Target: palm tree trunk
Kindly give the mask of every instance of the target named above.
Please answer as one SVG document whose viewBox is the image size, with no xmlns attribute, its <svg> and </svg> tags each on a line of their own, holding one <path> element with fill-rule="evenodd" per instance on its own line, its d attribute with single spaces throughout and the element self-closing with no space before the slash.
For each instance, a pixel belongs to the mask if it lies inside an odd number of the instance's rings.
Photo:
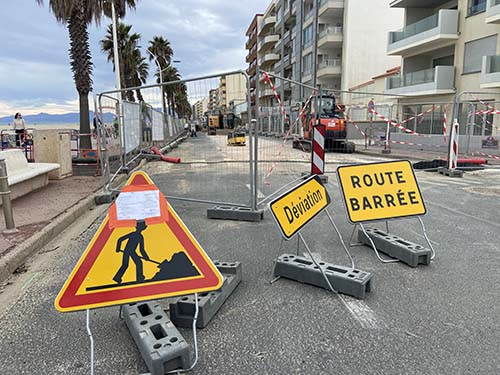
<svg viewBox="0 0 500 375">
<path fill-rule="evenodd" d="M 91 55 L 89 43 L 89 37 L 87 29 L 87 22 L 85 16 L 85 5 L 84 1 L 80 0 L 80 6 L 75 9 L 69 18 L 67 26 L 71 43 L 70 48 L 70 57 L 71 67 L 79 97 L 80 123 L 80 134 L 90 134 L 89 106 L 88 95 L 92 88 L 92 81 L 91 76 L 92 68 Z M 83 136 L 80 140 L 80 148 L 91 149 L 91 140 L 90 136 Z"/>
<path fill-rule="evenodd" d="M 91 149 L 92 147 L 91 143 L 90 128 L 89 104 L 88 95 L 84 95 L 80 94 L 79 97 L 80 124 L 80 134 L 88 134 L 80 137 L 80 149 Z M 82 126 L 82 124 L 86 124 L 89 126 Z"/>
</svg>

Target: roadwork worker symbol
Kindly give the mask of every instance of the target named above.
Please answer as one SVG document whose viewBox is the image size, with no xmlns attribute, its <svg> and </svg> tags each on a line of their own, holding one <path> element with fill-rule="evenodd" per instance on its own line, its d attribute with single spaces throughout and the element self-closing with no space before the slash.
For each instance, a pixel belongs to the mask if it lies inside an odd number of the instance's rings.
<svg viewBox="0 0 500 375">
<path fill-rule="evenodd" d="M 123 275 L 129 267 L 130 258 L 135 263 L 136 271 L 136 282 L 143 282 L 145 278 L 143 272 L 142 260 L 150 261 L 144 247 L 144 238 L 141 232 L 147 228 L 145 221 L 138 221 L 137 223 L 136 230 L 119 238 L 117 242 L 116 249 L 116 253 L 123 253 L 122 265 L 112 279 L 121 285 Z M 122 244 L 125 240 L 127 242 L 124 250 L 121 249 Z M 137 255 L 137 248 L 138 248 L 141 255 Z"/>
</svg>

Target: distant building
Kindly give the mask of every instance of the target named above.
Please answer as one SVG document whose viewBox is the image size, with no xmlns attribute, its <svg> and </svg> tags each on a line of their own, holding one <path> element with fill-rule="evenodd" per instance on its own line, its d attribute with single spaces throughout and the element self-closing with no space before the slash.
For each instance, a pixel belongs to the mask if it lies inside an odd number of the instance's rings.
<svg viewBox="0 0 500 375">
<path fill-rule="evenodd" d="M 401 9 L 388 8 L 388 0 L 372 0 L 368 1 L 352 0 L 272 0 L 261 18 L 252 20 L 251 27 L 257 24 L 257 53 L 260 69 L 311 86 L 321 85 L 321 88 L 347 91 L 349 87 L 365 81 L 385 70 L 400 63 L 400 58 L 386 55 L 385 48 L 388 30 L 402 26 L 403 16 Z M 274 82 L 280 96 L 285 105 L 293 105 L 306 99 L 311 91 L 277 79 Z M 274 94 L 268 85 L 260 84 L 260 106 L 276 106 Z M 249 40 L 246 46 L 248 50 L 249 74 L 254 70 L 252 63 L 253 45 Z"/>
<path fill-rule="evenodd" d="M 201 124 L 204 117 L 204 115 L 208 110 L 209 98 L 207 97 L 196 102 L 193 106 L 193 113 L 194 119 L 199 121 Z"/>
<path fill-rule="evenodd" d="M 246 78 L 241 74 L 234 74 L 230 75 L 224 76 L 220 78 L 220 84 L 218 92 L 218 104 L 223 114 L 229 112 L 233 112 L 234 104 L 246 101 L 247 93 L 247 85 Z"/>
<path fill-rule="evenodd" d="M 255 91 L 257 78 L 256 77 L 257 55 L 257 43 L 258 39 L 257 35 L 260 24 L 262 20 L 263 14 L 256 14 L 252 20 L 247 30 L 246 35 L 247 36 L 246 49 L 249 51 L 246 57 L 246 61 L 248 64 L 247 74 L 249 75 L 250 81 L 250 88 L 252 92 L 251 97 L 251 103 L 252 109 L 255 104 L 255 94 L 253 93 L 254 89 Z"/>
<path fill-rule="evenodd" d="M 217 88 L 215 89 L 211 89 L 209 92 L 209 98 L 207 108 L 208 111 L 212 113 L 218 109 L 218 105 L 219 89 Z"/>
</svg>

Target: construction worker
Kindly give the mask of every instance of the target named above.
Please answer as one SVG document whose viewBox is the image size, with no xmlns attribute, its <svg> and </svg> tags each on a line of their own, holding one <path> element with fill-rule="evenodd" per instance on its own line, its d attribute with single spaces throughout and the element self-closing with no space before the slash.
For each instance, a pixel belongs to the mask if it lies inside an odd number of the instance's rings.
<svg viewBox="0 0 500 375">
<path fill-rule="evenodd" d="M 128 268 L 130 257 L 135 264 L 136 268 L 136 282 L 139 283 L 144 281 L 145 277 L 143 273 L 143 269 L 142 260 L 150 261 L 149 257 L 144 248 L 144 239 L 142 232 L 148 227 L 144 221 L 137 221 L 136 230 L 119 238 L 117 241 L 116 249 L 116 253 L 123 252 L 122 264 L 121 266 L 113 278 L 113 280 L 119 284 L 122 284 L 122 277 Z M 126 240 L 127 240 L 124 251 L 121 248 L 121 243 Z M 138 246 L 141 256 L 139 256 L 136 251 Z"/>
</svg>

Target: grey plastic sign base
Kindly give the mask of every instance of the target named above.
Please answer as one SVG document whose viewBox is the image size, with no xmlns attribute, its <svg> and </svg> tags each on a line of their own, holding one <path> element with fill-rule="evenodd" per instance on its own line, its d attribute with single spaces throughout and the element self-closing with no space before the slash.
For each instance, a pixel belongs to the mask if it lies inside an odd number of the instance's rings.
<svg viewBox="0 0 500 375">
<path fill-rule="evenodd" d="M 320 261 L 318 264 L 325 272 L 333 288 L 340 293 L 352 296 L 359 299 L 365 299 L 366 293 L 371 291 L 372 283 L 372 275 L 371 273 L 348 267 L 340 266 Z M 303 257 L 290 254 L 282 254 L 275 262 L 274 275 L 327 289 L 329 288 L 321 272 L 310 259 Z"/>
<path fill-rule="evenodd" d="M 197 328 L 205 328 L 231 294 L 242 280 L 242 268 L 240 262 L 229 263 L 217 261 L 214 263 L 221 273 L 224 279 L 222 287 L 216 291 L 204 293 L 198 295 L 198 302 L 199 308 L 198 317 L 196 325 Z M 192 327 L 193 318 L 195 310 L 195 301 L 193 295 L 176 298 L 169 306 L 170 312 L 170 319 L 177 327 Z"/>
<path fill-rule="evenodd" d="M 264 211 L 262 210 L 252 211 L 252 209 L 248 207 L 244 207 L 226 206 L 218 205 L 211 208 L 207 209 L 207 217 L 210 219 L 235 220 L 243 221 L 258 222 L 264 220 Z"/>
<path fill-rule="evenodd" d="M 190 353 L 189 346 L 172 322 L 168 318 L 159 304 L 155 301 L 143 302 L 123 305 L 123 313 L 126 324 L 151 374 L 152 375 L 162 375 L 169 371 L 182 368 L 188 368 L 190 365 Z"/>
<path fill-rule="evenodd" d="M 449 169 L 445 167 L 439 167 L 438 169 L 438 173 L 450 177 L 463 177 L 463 171 L 458 169 Z"/>
<path fill-rule="evenodd" d="M 370 228 L 366 228 L 365 230 L 376 246 L 377 250 L 401 261 L 412 267 L 416 267 L 420 264 L 429 265 L 431 261 L 431 250 L 422 246 L 403 239 L 400 237 L 390 234 L 378 229 Z M 360 228 L 358 231 L 358 241 L 370 247 L 372 246 L 369 240 Z"/>
</svg>

